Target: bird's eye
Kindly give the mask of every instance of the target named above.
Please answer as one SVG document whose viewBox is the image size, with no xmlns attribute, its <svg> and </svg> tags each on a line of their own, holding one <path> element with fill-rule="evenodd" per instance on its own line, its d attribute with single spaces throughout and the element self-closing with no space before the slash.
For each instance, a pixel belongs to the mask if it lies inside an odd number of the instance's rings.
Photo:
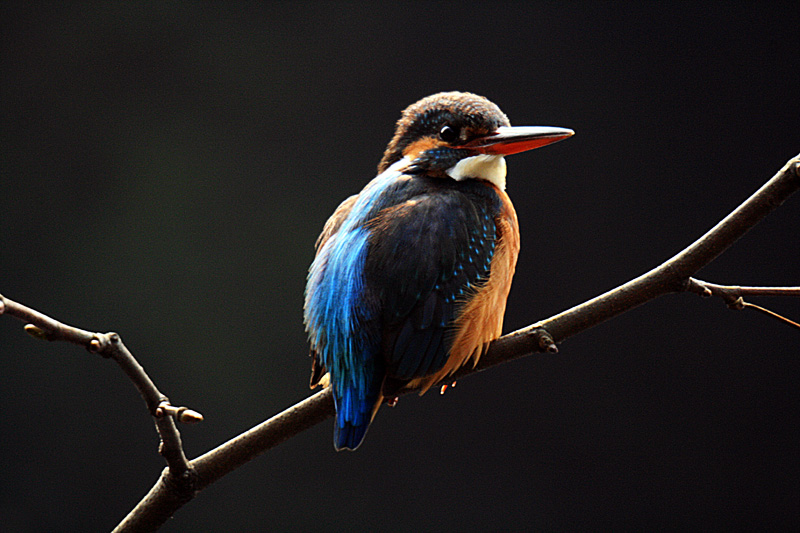
<svg viewBox="0 0 800 533">
<path fill-rule="evenodd" d="M 458 131 L 450 125 L 445 125 L 439 130 L 439 135 L 440 139 L 448 143 L 451 143 L 457 140 L 459 136 Z"/>
</svg>

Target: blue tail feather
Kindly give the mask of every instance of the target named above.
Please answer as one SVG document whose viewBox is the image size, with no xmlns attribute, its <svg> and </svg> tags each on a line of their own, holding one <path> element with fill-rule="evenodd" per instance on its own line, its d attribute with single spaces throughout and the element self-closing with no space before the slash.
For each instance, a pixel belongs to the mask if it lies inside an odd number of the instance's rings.
<svg viewBox="0 0 800 533">
<path fill-rule="evenodd" d="M 380 401 L 380 393 L 383 381 L 382 372 L 377 372 L 372 375 L 367 387 L 350 386 L 338 391 L 334 388 L 334 398 L 336 409 L 334 440 L 334 445 L 337 450 L 347 449 L 354 450 L 361 444 L 372 420 L 372 416 L 376 403 Z"/>
<path fill-rule="evenodd" d="M 376 394 L 370 394 L 366 397 L 359 398 L 358 390 L 352 389 L 345 389 L 343 396 L 340 400 L 334 395 L 337 414 L 335 420 L 334 445 L 337 451 L 344 449 L 355 450 L 362 442 L 371 422 L 373 408 L 378 399 Z"/>
<path fill-rule="evenodd" d="M 353 451 L 359 447 L 364 438 L 369 427 L 369 422 L 364 422 L 360 425 L 354 425 L 347 421 L 342 428 L 339 424 L 338 419 L 335 424 L 334 441 L 334 446 L 337 451 L 346 449 Z"/>
</svg>

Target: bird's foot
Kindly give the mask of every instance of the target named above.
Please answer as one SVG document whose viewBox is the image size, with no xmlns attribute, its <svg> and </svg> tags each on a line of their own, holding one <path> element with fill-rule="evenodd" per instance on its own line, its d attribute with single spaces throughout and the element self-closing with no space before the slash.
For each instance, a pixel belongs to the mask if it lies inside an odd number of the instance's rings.
<svg viewBox="0 0 800 533">
<path fill-rule="evenodd" d="M 329 387 L 330 385 L 330 373 L 326 373 L 319 381 L 317 385 L 322 387 L 324 389 Z"/>
<path fill-rule="evenodd" d="M 444 384 L 441 386 L 440 393 L 442 395 L 446 392 L 448 388 L 454 388 L 458 382 L 454 381 L 450 384 Z"/>
</svg>

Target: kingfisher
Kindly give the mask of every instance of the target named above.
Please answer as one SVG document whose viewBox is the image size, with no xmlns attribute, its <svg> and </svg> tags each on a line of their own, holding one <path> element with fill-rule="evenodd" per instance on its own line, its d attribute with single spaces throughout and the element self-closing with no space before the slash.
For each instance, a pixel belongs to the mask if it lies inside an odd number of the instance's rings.
<svg viewBox="0 0 800 533">
<path fill-rule="evenodd" d="M 443 92 L 421 99 L 404 110 L 378 167 L 378 174 L 359 193 L 344 200 L 327 221 L 316 243 L 316 254 L 309 270 L 305 294 L 304 317 L 312 361 L 311 387 L 331 386 L 335 407 L 334 449 L 357 449 L 382 402 L 391 401 L 402 387 L 420 388 L 420 395 L 467 364 L 476 365 L 490 342 L 501 335 L 505 306 L 521 245 L 516 212 L 506 192 L 506 156 L 547 145 L 574 135 L 571 129 L 552 127 L 511 127 L 507 116 L 488 99 L 468 92 Z"/>
</svg>

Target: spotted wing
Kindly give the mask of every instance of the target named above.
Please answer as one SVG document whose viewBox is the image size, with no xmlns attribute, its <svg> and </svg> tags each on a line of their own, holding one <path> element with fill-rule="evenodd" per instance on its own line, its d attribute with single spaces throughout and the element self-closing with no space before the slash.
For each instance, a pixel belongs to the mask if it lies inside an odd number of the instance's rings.
<svg viewBox="0 0 800 533">
<path fill-rule="evenodd" d="M 383 322 L 381 347 L 390 377 L 403 381 L 431 374 L 442 368 L 447 359 L 452 338 L 453 322 L 463 304 L 487 278 L 496 243 L 495 214 L 499 208 L 496 196 L 466 194 L 454 187 L 416 196 L 381 212 L 372 223 L 365 272 L 368 294 L 379 301 Z"/>
</svg>

